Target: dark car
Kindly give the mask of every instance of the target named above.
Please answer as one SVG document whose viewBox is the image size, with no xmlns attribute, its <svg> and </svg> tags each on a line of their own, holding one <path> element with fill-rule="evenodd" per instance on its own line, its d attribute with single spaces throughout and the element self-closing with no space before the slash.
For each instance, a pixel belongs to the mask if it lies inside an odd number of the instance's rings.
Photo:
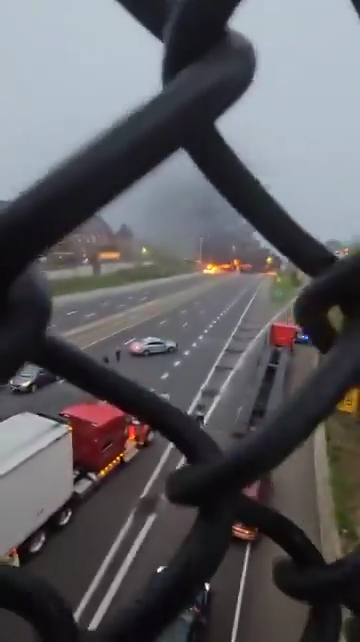
<svg viewBox="0 0 360 642">
<path fill-rule="evenodd" d="M 59 380 L 59 377 L 48 371 L 33 364 L 25 364 L 9 382 L 10 388 L 13 393 L 17 392 L 22 393 L 30 393 L 55 382 Z"/>
<path fill-rule="evenodd" d="M 204 642 L 209 623 L 211 603 L 211 586 L 206 582 L 197 596 L 193 605 L 181 613 L 163 632 L 157 639 L 157 642 Z M 149 591 L 153 587 L 155 582 L 159 581 L 161 574 L 167 568 L 162 566 L 158 568 L 149 586 Z"/>
</svg>

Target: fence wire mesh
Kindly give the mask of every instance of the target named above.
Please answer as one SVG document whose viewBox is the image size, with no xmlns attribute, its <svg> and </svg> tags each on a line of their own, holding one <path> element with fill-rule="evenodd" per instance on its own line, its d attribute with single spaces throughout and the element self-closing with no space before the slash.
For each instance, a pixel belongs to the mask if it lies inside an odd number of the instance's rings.
<svg viewBox="0 0 360 642">
<path fill-rule="evenodd" d="M 0 218 L 1 323 L 0 342 L 0 381 L 5 382 L 28 360 L 47 368 L 78 387 L 125 410 L 154 427 L 184 454 L 188 464 L 168 476 L 166 492 L 171 503 L 197 507 L 197 520 L 171 562 L 159 585 L 126 611 L 119 613 L 111 625 L 98 631 L 80 631 L 65 600 L 43 580 L 34 577 L 24 569 L 0 567 L 0 608 L 11 610 L 29 620 L 43 642 L 77 642 L 89 637 L 103 642 L 151 642 L 193 598 L 199 588 L 214 574 L 228 550 L 235 511 L 283 548 L 285 555 L 273 567 L 273 582 L 286 596 L 309 604 L 308 617 L 300 642 L 334 642 L 339 639 L 342 605 L 352 613 L 347 627 L 350 640 L 360 639 L 359 554 L 351 553 L 329 565 L 302 530 L 276 511 L 257 504 L 237 491 L 277 466 L 311 435 L 349 388 L 359 383 L 360 345 L 360 256 L 351 256 L 340 261 L 290 217 L 233 152 L 214 125 L 218 117 L 245 93 L 255 75 L 256 59 L 251 42 L 226 26 L 241 0 L 181 0 L 175 3 L 164 0 L 119 0 L 124 8 L 154 36 L 163 42 L 162 90 L 156 97 L 119 122 L 12 202 Z M 238 446 L 225 456 L 207 433 L 201 430 L 195 420 L 171 405 L 168 401 L 109 369 L 47 330 L 53 308 L 47 286 L 36 264 L 36 258 L 180 148 L 184 150 L 221 195 L 273 245 L 312 279 L 295 304 L 296 321 L 310 332 L 313 342 L 323 355 L 320 364 L 303 386 L 255 431 L 250 433 Z M 328 321 L 328 311 L 337 304 L 346 318 L 340 333 Z M 22 246 L 17 243 L 19 236 L 28 239 Z M 351 3 L 359 16 L 358 2 Z"/>
</svg>

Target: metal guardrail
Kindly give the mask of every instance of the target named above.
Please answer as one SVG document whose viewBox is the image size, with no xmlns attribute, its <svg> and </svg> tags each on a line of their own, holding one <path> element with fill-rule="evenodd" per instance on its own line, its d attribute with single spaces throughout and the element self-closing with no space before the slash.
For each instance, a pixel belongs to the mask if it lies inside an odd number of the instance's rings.
<svg viewBox="0 0 360 642">
<path fill-rule="evenodd" d="M 80 642 L 92 637 L 99 642 L 151 642 L 192 600 L 202 584 L 214 574 L 225 555 L 231 540 L 231 528 L 235 515 L 252 524 L 283 548 L 285 556 L 273 566 L 273 581 L 289 597 L 309 604 L 308 618 L 300 642 L 336 642 L 341 628 L 341 604 L 351 611 L 352 640 L 358 639 L 360 633 L 359 574 L 360 556 L 354 552 L 329 565 L 303 531 L 274 510 L 259 506 L 237 492 L 267 471 L 275 468 L 307 439 L 349 388 L 359 383 L 360 343 L 360 256 L 351 256 L 338 261 L 329 250 L 292 220 L 224 141 L 214 122 L 246 92 L 256 72 L 256 53 L 248 39 L 226 27 L 240 0 L 120 0 L 123 7 L 163 44 L 162 89 L 154 98 L 123 119 L 4 208 L 0 221 L 1 322 L 0 339 L 0 381 L 6 381 L 26 361 L 34 361 L 97 397 L 114 404 L 155 427 L 183 453 L 188 463 L 168 476 L 166 497 L 175 504 L 197 507 L 198 513 L 191 531 L 168 566 L 155 590 L 146 593 L 141 601 L 115 617 L 112 625 L 94 633 L 79 631 L 70 608 L 51 586 L 23 569 L 0 567 L 0 607 L 19 613 L 34 626 L 43 642 Z M 312 280 L 301 293 L 295 305 L 296 320 L 311 335 L 313 343 L 326 357 L 298 391 L 230 452 L 223 454 L 207 432 L 201 431 L 196 421 L 153 393 L 92 360 L 89 356 L 47 331 L 52 311 L 47 285 L 32 261 L 177 150 L 183 148 L 211 184 L 273 245 Z M 330 325 L 327 313 L 333 305 L 340 305 L 347 319 L 340 333 Z M 27 238 L 27 242 L 19 246 L 17 238 Z M 353 1 L 354 10 L 360 12 L 359 4 Z"/>
</svg>

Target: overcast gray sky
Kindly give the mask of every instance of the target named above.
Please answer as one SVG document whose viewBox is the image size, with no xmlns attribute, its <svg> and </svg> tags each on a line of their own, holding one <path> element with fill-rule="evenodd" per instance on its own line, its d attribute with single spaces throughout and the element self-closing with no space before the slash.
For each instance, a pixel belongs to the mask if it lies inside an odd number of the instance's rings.
<svg viewBox="0 0 360 642">
<path fill-rule="evenodd" d="M 256 79 L 245 98 L 220 120 L 220 125 L 228 140 L 296 219 L 321 238 L 337 237 L 346 239 L 360 231 L 359 214 L 360 192 L 360 80 L 360 26 L 348 0 L 247 0 L 234 17 L 233 26 L 251 37 L 259 53 Z M 119 117 L 159 90 L 161 47 L 112 0 L 1 0 L 0 47 L 1 107 L 0 132 L 0 199 L 10 199 L 39 177 L 50 167 Z M 152 192 L 156 192 L 165 169 L 168 187 L 179 180 L 179 172 L 192 173 L 191 163 L 177 158 L 145 181 L 136 198 L 134 189 L 128 193 L 123 201 L 106 211 L 106 218 L 115 224 L 125 218 L 131 224 L 131 215 L 146 217 Z"/>
</svg>

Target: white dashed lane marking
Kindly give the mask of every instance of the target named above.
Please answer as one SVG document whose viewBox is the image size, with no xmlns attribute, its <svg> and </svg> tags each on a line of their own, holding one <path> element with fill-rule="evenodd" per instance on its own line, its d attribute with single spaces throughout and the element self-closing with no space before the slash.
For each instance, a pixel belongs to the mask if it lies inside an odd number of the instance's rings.
<svg viewBox="0 0 360 642">
<path fill-rule="evenodd" d="M 179 360 L 177 361 L 175 361 L 173 365 L 175 366 L 173 367 L 178 367 L 181 363 L 181 361 Z"/>
<path fill-rule="evenodd" d="M 66 313 L 67 315 L 68 316 L 72 316 L 70 315 L 76 314 L 77 311 L 75 310 L 71 311 L 70 311 Z"/>
<path fill-rule="evenodd" d="M 90 313 L 89 313 L 85 315 L 85 318 L 90 318 L 96 315 L 96 313 L 94 312 Z"/>
<path fill-rule="evenodd" d="M 185 328 L 188 324 L 188 322 L 185 322 L 182 327 Z"/>
<path fill-rule="evenodd" d="M 163 380 L 164 380 L 168 378 L 169 377 L 169 373 L 167 372 L 165 373 L 161 376 L 162 381 Z"/>
<path fill-rule="evenodd" d="M 190 354 L 190 350 L 186 350 L 185 352 L 184 350 L 183 356 L 185 356 L 185 357 L 189 355 Z"/>
<path fill-rule="evenodd" d="M 164 325 L 167 321 L 167 319 L 163 319 L 159 324 L 160 325 Z"/>
</svg>

